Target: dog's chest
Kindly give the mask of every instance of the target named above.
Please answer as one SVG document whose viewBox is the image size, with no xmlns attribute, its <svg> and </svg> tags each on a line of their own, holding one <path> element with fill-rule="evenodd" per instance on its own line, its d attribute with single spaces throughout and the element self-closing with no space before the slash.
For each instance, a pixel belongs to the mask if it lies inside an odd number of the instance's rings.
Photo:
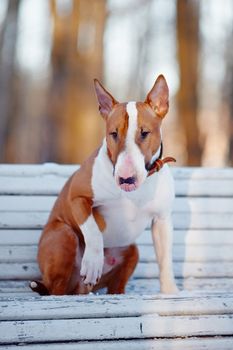
<svg viewBox="0 0 233 350">
<path fill-rule="evenodd" d="M 115 184 L 110 182 L 103 183 L 96 189 L 94 199 L 94 206 L 98 207 L 99 212 L 102 214 L 106 224 L 106 228 L 103 234 L 104 242 L 105 247 L 117 247 L 129 245 L 134 242 L 137 238 L 150 223 L 155 213 L 155 206 L 156 208 L 154 197 L 155 188 L 154 184 L 144 186 L 140 189 L 134 192 L 126 194 L 115 186 Z"/>
<path fill-rule="evenodd" d="M 151 224 L 152 219 L 161 214 L 170 210 L 174 194 L 173 191 L 173 182 L 167 165 L 158 173 L 150 177 L 142 184 L 140 188 L 135 191 L 128 193 L 121 190 L 116 184 L 112 173 L 113 171 L 112 165 L 105 153 L 101 150 L 95 162 L 92 174 L 93 206 L 98 208 L 104 219 L 106 228 L 103 234 L 104 242 L 105 247 L 116 247 L 125 246 L 134 242 L 147 226 Z"/>
<path fill-rule="evenodd" d="M 151 218 L 151 214 L 145 206 L 141 206 L 134 202 L 126 198 L 122 198 L 117 200 L 108 201 L 103 205 L 99 206 L 99 210 L 103 216 L 106 224 L 106 228 L 103 234 L 105 247 L 110 247 L 125 246 L 134 242 L 141 233 L 149 223 Z"/>
</svg>

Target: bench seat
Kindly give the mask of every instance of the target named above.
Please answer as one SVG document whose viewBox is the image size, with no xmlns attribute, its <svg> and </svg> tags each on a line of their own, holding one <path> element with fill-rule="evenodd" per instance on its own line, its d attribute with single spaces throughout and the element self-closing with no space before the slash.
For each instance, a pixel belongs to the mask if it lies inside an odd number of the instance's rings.
<svg viewBox="0 0 233 350">
<path fill-rule="evenodd" d="M 173 213 L 174 229 L 174 245 L 173 250 L 174 270 L 177 283 L 181 291 L 178 295 L 167 296 L 159 294 L 158 271 L 149 228 L 144 231 L 137 241 L 140 254 L 140 260 L 133 276 L 127 285 L 127 294 L 122 296 L 105 295 L 103 290 L 97 295 L 79 296 L 41 297 L 32 292 L 28 286 L 30 280 L 40 278 L 40 272 L 36 261 L 37 245 L 42 229 L 57 195 L 68 177 L 76 170 L 78 166 L 66 166 L 50 163 L 42 165 L 0 165 L 0 349 L 78 349 L 111 349 L 141 349 L 233 349 L 233 169 L 173 168 L 176 188 L 176 196 Z"/>
</svg>

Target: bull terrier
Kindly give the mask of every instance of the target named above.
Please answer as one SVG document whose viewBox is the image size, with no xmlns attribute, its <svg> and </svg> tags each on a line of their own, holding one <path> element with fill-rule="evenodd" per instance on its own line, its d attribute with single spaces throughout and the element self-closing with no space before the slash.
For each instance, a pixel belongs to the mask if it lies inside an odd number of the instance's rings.
<svg viewBox="0 0 233 350">
<path fill-rule="evenodd" d="M 162 293 L 174 293 L 178 291 L 174 279 L 172 265 L 172 225 L 171 214 L 174 196 L 174 183 L 167 162 L 176 160 L 170 157 L 162 159 L 162 147 L 161 124 L 168 110 L 169 90 L 164 76 L 160 74 L 144 102 L 136 102 L 120 103 L 102 86 L 98 80 L 94 80 L 95 89 L 99 105 L 99 110 L 106 123 L 106 135 L 101 145 L 67 181 L 55 203 L 39 242 L 38 257 L 39 266 L 42 274 L 42 281 L 31 281 L 30 288 L 42 295 L 84 294 L 103 288 L 107 288 L 107 293 L 113 294 L 124 293 L 126 284 L 133 272 L 138 261 L 138 251 L 135 241 L 147 226 L 151 224 L 152 237 L 159 267 L 160 287 Z"/>
</svg>

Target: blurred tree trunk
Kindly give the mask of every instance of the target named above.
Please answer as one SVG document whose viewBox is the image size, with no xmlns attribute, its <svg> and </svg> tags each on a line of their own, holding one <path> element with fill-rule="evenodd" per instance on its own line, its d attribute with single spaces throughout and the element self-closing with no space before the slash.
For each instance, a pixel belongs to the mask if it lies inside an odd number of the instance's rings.
<svg viewBox="0 0 233 350">
<path fill-rule="evenodd" d="M 227 157 L 228 163 L 229 166 L 233 166 L 233 44 L 232 40 L 233 32 L 233 28 L 232 28 L 227 39 L 225 43 L 226 66 L 226 72 L 223 83 L 222 94 L 223 100 L 226 104 L 228 111 L 229 118 L 228 125 L 228 153 Z"/>
<path fill-rule="evenodd" d="M 44 159 L 68 163 L 81 162 L 99 144 L 103 131 L 103 125 L 99 115 L 93 87 L 93 78 L 103 79 L 103 37 L 105 25 L 106 11 L 106 0 L 94 0 L 90 1 L 82 0 L 73 0 L 71 8 L 66 11 L 60 11 L 56 0 L 51 0 L 51 10 L 53 21 L 53 33 L 52 56 L 51 60 L 52 66 L 52 79 L 48 102 L 48 115 L 46 123 L 48 123 L 46 141 L 44 145 Z"/>
<path fill-rule="evenodd" d="M 199 43 L 199 1 L 193 0 L 177 0 L 177 35 L 178 57 L 180 72 L 180 86 L 177 97 L 178 114 L 182 125 L 183 125 L 186 140 L 187 156 L 187 164 L 191 166 L 196 166 L 201 164 L 201 151 L 199 143 L 199 135 L 197 122 L 198 102 L 198 65 Z"/>
<path fill-rule="evenodd" d="M 233 73 L 232 75 L 232 79 L 230 95 L 231 95 L 230 108 L 230 112 L 229 129 L 229 133 L 230 135 L 229 140 L 229 144 L 228 161 L 229 161 L 228 165 L 232 167 L 233 165 L 233 101 Z"/>
<path fill-rule="evenodd" d="M 20 4 L 20 0 L 9 0 L 6 15 L 4 19 L 0 35 L 0 107 L 1 105 L 0 114 L 0 162 L 9 162 L 13 161 L 13 158 L 11 150 L 10 133 L 12 125 L 16 116 L 15 112 L 17 103 L 17 78 L 15 72 L 15 56 L 17 35 L 18 12 Z"/>
<path fill-rule="evenodd" d="M 233 166 L 233 64 L 231 68 L 232 69 L 230 75 L 229 94 L 229 104 L 230 112 L 229 129 L 229 151 L 228 155 L 229 163 L 230 166 Z"/>
</svg>

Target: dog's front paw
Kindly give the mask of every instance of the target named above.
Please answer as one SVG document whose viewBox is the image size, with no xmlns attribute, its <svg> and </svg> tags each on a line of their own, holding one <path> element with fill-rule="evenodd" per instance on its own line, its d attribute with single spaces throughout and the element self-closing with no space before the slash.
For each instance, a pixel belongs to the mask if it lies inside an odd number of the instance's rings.
<svg viewBox="0 0 233 350">
<path fill-rule="evenodd" d="M 171 281 L 161 284 L 161 289 L 160 287 L 161 293 L 168 294 L 177 294 L 179 291 L 178 287 L 177 287 L 175 282 Z"/>
<path fill-rule="evenodd" d="M 95 250 L 91 248 L 86 248 L 83 257 L 81 265 L 81 269 L 80 273 L 84 280 L 85 285 L 86 284 L 90 284 L 95 285 L 101 277 L 103 269 L 104 257 L 103 249 Z"/>
</svg>

